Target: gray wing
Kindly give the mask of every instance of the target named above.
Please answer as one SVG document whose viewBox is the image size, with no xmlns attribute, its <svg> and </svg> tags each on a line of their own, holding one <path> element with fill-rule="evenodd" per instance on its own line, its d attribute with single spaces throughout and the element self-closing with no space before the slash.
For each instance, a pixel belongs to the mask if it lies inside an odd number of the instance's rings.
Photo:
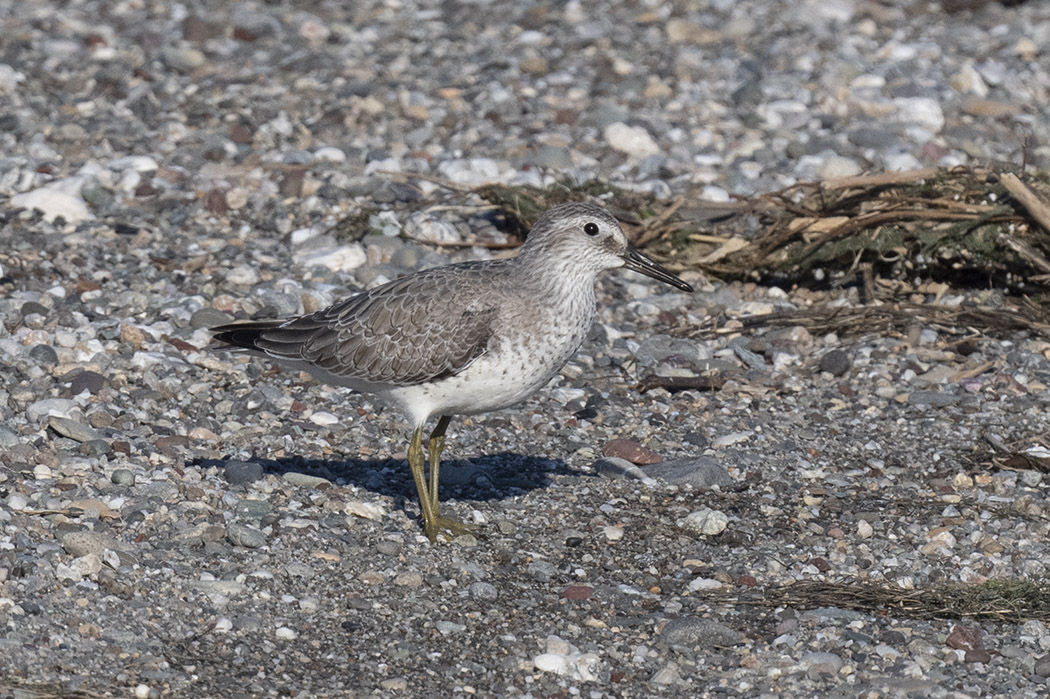
<svg viewBox="0 0 1050 699">
<path fill-rule="evenodd" d="M 322 310 L 262 331 L 255 343 L 257 348 L 275 357 L 309 362 L 337 375 L 371 382 L 405 386 L 434 380 L 457 374 L 489 348 L 497 313 L 496 299 L 478 297 L 478 282 L 492 272 L 473 262 L 425 271 L 396 280 L 375 289 L 355 295 Z"/>
</svg>

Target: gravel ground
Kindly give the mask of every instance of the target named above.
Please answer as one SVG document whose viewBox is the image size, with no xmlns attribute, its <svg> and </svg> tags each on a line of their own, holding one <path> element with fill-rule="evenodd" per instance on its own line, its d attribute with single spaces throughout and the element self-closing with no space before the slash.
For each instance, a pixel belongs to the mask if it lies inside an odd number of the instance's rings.
<svg viewBox="0 0 1050 699">
<path fill-rule="evenodd" d="M 229 3 L 0 2 L 0 696 L 643 696 L 1044 697 L 1050 672 L 1050 630 L 1044 624 L 915 619 L 849 610 L 732 604 L 724 593 L 813 580 L 872 582 L 908 589 L 997 578 L 1046 580 L 1050 551 L 1044 475 L 991 467 L 987 437 L 1025 447 L 1049 430 L 1050 344 L 1027 336 L 977 340 L 963 349 L 928 327 L 905 336 L 813 337 L 803 327 L 692 340 L 668 332 L 828 299 L 826 294 L 703 281 L 687 296 L 620 272 L 600 283 L 600 320 L 585 347 L 548 388 L 515 409 L 452 423 L 443 480 L 444 506 L 483 532 L 432 546 L 421 534 L 405 456 L 408 427 L 394 411 L 255 361 L 207 351 L 207 327 L 234 318 L 284 316 L 321 307 L 348 292 L 422 267 L 484 256 L 508 238 L 476 198 L 449 198 L 437 184 L 390 173 L 416 173 L 466 186 L 606 179 L 663 196 L 699 189 L 708 200 L 767 191 L 804 179 L 933 165 L 1050 162 L 1050 5 L 1036 1 L 949 13 L 926 1 L 487 2 Z M 717 393 L 636 391 L 641 375 L 692 376 L 715 366 L 730 377 Z M 919 301 L 1001 305 L 1001 293 L 915 285 Z M 371 233 L 357 240 L 330 227 L 355 215 Z"/>
</svg>

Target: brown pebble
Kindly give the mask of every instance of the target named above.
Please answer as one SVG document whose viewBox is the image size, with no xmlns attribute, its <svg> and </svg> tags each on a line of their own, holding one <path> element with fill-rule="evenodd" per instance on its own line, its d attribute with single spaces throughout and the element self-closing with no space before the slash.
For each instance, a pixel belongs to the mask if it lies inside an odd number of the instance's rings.
<svg viewBox="0 0 1050 699">
<path fill-rule="evenodd" d="M 624 439 L 612 439 L 603 446 L 603 456 L 622 458 L 636 465 L 648 465 L 662 462 L 663 458 L 655 452 L 632 440 Z"/>
<path fill-rule="evenodd" d="M 566 599 L 577 601 L 587 600 L 593 593 L 593 587 L 586 585 L 569 585 L 562 591 L 561 596 Z"/>
</svg>

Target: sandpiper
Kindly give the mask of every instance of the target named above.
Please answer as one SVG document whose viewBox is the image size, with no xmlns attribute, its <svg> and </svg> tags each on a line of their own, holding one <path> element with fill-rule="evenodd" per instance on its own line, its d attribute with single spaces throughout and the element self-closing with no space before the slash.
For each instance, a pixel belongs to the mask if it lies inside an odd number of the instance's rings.
<svg viewBox="0 0 1050 699">
<path fill-rule="evenodd" d="M 456 535 L 471 528 L 439 514 L 439 462 L 451 416 L 483 413 L 515 405 L 548 383 L 585 340 L 595 317 L 595 280 L 602 271 L 625 267 L 689 292 L 692 286 L 630 246 L 617 220 L 601 206 L 573 202 L 551 208 L 538 219 L 515 258 L 467 262 L 423 270 L 351 296 L 324 309 L 292 319 L 237 322 L 212 328 L 215 338 L 230 347 L 252 351 L 284 365 L 309 372 L 323 382 L 371 394 L 402 411 L 414 427 L 406 454 L 418 494 L 425 534 L 433 541 L 442 530 Z M 429 479 L 425 470 L 422 433 L 429 418 L 439 418 L 429 438 Z"/>
</svg>

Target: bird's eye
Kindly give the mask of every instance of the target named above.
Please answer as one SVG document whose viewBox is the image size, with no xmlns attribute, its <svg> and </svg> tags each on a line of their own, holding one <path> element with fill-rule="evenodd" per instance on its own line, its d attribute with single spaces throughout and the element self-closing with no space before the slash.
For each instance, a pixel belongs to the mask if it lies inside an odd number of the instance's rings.
<svg viewBox="0 0 1050 699">
<path fill-rule="evenodd" d="M 593 222 L 589 222 L 585 224 L 583 229 L 586 234 L 590 236 L 596 236 L 599 232 L 599 226 Z"/>
</svg>

